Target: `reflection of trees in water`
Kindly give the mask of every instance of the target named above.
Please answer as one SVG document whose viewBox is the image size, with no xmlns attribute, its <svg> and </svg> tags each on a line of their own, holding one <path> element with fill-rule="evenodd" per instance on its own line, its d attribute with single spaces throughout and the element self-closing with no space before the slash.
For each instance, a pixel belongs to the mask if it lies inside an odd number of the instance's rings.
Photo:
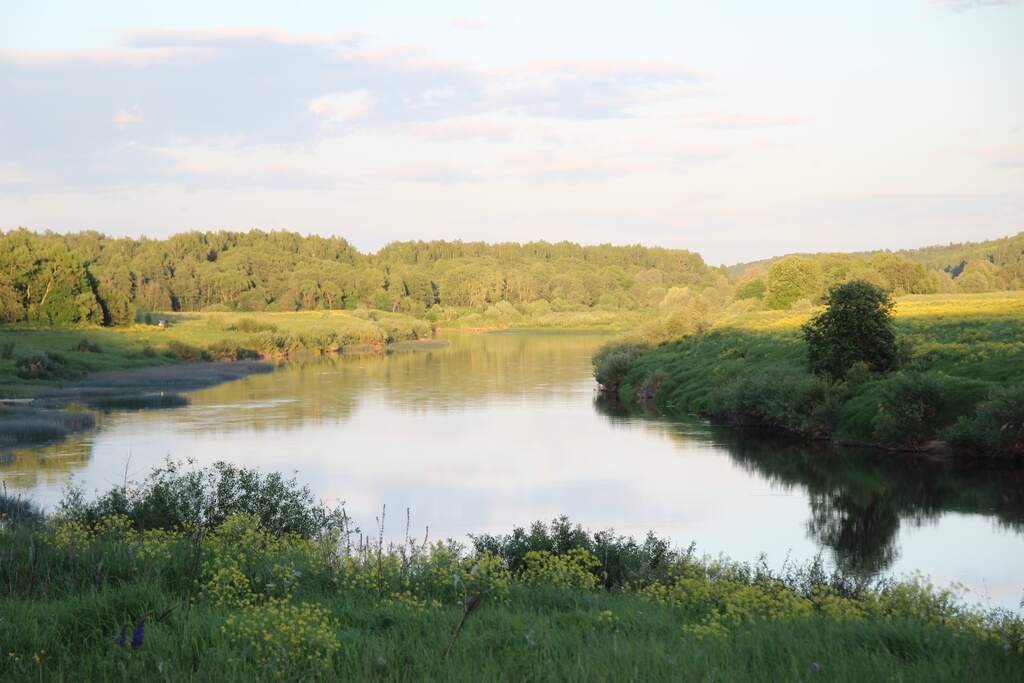
<svg viewBox="0 0 1024 683">
<path fill-rule="evenodd" d="M 806 488 L 812 513 L 807 526 L 811 535 L 834 551 L 837 564 L 849 571 L 872 575 L 890 567 L 897 557 L 896 536 L 902 523 L 919 525 L 950 512 L 989 515 L 1006 527 L 1024 532 L 1024 471 L 998 464 L 934 459 L 909 454 L 843 448 L 718 427 L 712 432 L 717 443 L 724 445 L 735 462 L 775 483 Z"/>
<path fill-rule="evenodd" d="M 608 339 L 603 335 L 585 334 L 504 333 L 483 335 L 457 334 L 448 336 L 449 346 L 441 350 L 395 353 L 386 363 L 366 364 L 363 370 L 386 391 L 387 399 L 404 410 L 417 411 L 458 410 L 497 398 L 527 397 L 531 399 L 565 394 L 567 388 L 589 378 L 592 353 Z"/>
<path fill-rule="evenodd" d="M 10 448 L 0 451 L 0 479 L 12 489 L 27 490 L 44 486 L 63 485 L 67 480 L 69 474 L 82 469 L 88 461 L 92 441 L 92 432 L 86 432 L 73 435 L 60 442 L 29 448 Z"/>
<path fill-rule="evenodd" d="M 997 463 L 940 460 L 908 454 L 849 448 L 712 425 L 706 438 L 723 447 L 735 463 L 782 489 L 801 488 L 807 492 L 811 512 L 806 526 L 811 537 L 832 550 L 838 566 L 849 572 L 871 576 L 890 568 L 900 554 L 895 541 L 901 524 L 920 525 L 950 512 L 992 516 L 1000 525 L 1024 534 L 1024 470 Z M 596 408 L 614 420 L 622 419 L 623 407 L 599 398 Z M 693 428 L 682 425 L 671 430 L 687 441 L 694 440 Z"/>
<path fill-rule="evenodd" d="M 874 495 L 867 500 L 859 500 L 843 492 L 823 494 L 810 493 L 811 516 L 807 524 L 810 534 L 821 543 L 833 549 L 837 564 L 847 572 L 871 575 L 884 571 L 894 563 L 900 553 L 894 542 L 900 525 L 900 519 L 897 512 Z"/>
</svg>

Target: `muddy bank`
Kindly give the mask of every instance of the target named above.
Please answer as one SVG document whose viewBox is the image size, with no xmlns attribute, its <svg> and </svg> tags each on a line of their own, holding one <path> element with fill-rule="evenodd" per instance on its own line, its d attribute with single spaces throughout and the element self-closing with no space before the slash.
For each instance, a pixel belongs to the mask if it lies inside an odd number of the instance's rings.
<svg viewBox="0 0 1024 683">
<path fill-rule="evenodd" d="M 93 395 L 108 395 L 115 392 L 120 395 L 137 392 L 141 393 L 155 391 L 176 393 L 196 390 L 243 378 L 252 374 L 270 373 L 274 368 L 273 364 L 259 361 L 235 361 L 231 362 L 199 362 L 129 369 L 104 371 L 90 374 L 84 379 L 44 393 L 38 399 L 43 402 L 68 402 Z"/>
</svg>

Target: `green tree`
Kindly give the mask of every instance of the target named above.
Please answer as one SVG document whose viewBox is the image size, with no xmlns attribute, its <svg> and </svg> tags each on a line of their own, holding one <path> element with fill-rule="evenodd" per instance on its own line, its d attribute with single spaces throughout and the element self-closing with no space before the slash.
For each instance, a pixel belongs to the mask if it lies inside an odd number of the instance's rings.
<svg viewBox="0 0 1024 683">
<path fill-rule="evenodd" d="M 772 309 L 787 309 L 799 299 L 814 297 L 819 290 L 821 278 L 819 265 L 813 260 L 797 256 L 788 256 L 774 263 L 769 270 L 766 293 L 764 299 L 767 306 Z"/>
<path fill-rule="evenodd" d="M 868 282 L 857 280 L 834 287 L 827 296 L 826 309 L 803 326 L 803 334 L 808 346 L 808 358 L 811 371 L 836 379 L 842 379 L 855 363 L 863 363 L 877 373 L 893 369 L 897 362 L 897 345 L 891 317 L 894 302 L 886 291 Z"/>
</svg>

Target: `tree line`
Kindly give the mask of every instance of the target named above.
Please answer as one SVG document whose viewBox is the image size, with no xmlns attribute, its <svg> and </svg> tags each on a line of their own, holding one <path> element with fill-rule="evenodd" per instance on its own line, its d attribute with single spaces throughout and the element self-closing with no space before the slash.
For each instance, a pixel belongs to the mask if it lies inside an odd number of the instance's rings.
<svg viewBox="0 0 1024 683">
<path fill-rule="evenodd" d="M 759 299 L 768 309 L 786 309 L 801 301 L 818 304 L 835 285 L 857 280 L 870 282 L 898 296 L 908 294 L 963 293 L 1014 290 L 1024 289 L 1024 232 L 1014 236 L 985 242 L 935 246 L 897 252 L 837 253 L 794 255 L 730 267 L 729 275 L 737 280 L 737 299 Z"/>
<path fill-rule="evenodd" d="M 468 310 L 482 313 L 515 310 L 526 316 L 554 311 L 603 310 L 649 311 L 664 320 L 696 318 L 741 299 L 766 308 L 787 308 L 805 302 L 818 303 L 832 285 L 855 279 L 867 280 L 898 294 L 1019 288 L 1024 277 L 1024 234 L 999 242 L 999 259 L 977 255 L 978 244 L 969 258 L 951 267 L 931 252 L 924 264 L 900 254 L 791 256 L 769 264 L 754 264 L 741 271 L 709 267 L 698 254 L 686 250 L 639 246 L 583 245 L 567 242 L 498 243 L 447 241 L 416 241 L 393 243 L 373 254 L 362 254 L 344 239 L 279 231 L 216 231 L 180 233 L 166 239 L 114 238 L 93 231 L 65 234 L 19 229 L 0 234 L 0 321 L 56 325 L 94 324 L 121 325 L 133 322 L 138 311 L 280 311 L 373 308 L 443 321 Z"/>
</svg>

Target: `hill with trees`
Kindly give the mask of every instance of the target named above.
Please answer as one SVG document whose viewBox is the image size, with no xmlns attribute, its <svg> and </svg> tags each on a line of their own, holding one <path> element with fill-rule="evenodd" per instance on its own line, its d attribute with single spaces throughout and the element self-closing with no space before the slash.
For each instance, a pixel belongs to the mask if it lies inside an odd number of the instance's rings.
<svg viewBox="0 0 1024 683">
<path fill-rule="evenodd" d="M 373 255 L 361 253 L 345 240 L 285 232 L 185 232 L 163 240 L 108 237 L 98 232 L 60 234 L 19 229 L 0 234 L 0 321 L 50 326 L 131 324 L 139 311 L 220 311 L 233 312 L 378 309 L 438 322 L 472 319 L 483 324 L 539 319 L 547 314 L 572 312 L 639 313 L 648 322 L 643 335 L 651 340 L 672 338 L 692 331 L 731 307 L 746 310 L 806 309 L 821 302 L 834 285 L 853 280 L 869 281 L 896 295 L 1019 289 L 1024 282 L 1024 233 L 1000 240 L 889 253 L 795 255 L 726 269 L 708 266 L 698 254 L 686 250 L 639 246 L 583 245 L 566 242 L 498 243 L 444 241 L 391 243 Z"/>
<path fill-rule="evenodd" d="M 802 300 L 818 304 L 832 286 L 853 280 L 867 280 L 897 295 L 971 293 L 1023 289 L 1024 285 L 1024 231 L 1014 236 L 982 242 L 932 246 L 911 250 L 844 253 L 793 254 L 754 262 L 737 264 L 726 269 L 730 278 L 737 285 L 736 298 L 761 300 L 767 309 L 784 310 Z"/>
</svg>

